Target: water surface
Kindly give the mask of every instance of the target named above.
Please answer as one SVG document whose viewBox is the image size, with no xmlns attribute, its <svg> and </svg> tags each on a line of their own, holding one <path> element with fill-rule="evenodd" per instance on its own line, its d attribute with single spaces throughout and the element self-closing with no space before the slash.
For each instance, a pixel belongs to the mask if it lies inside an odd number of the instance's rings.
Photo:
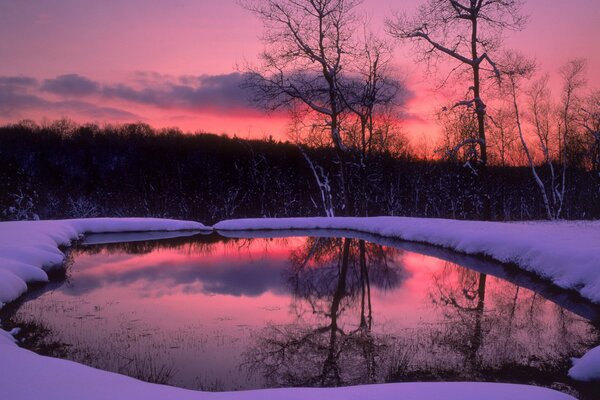
<svg viewBox="0 0 600 400">
<path fill-rule="evenodd" d="M 599 331 L 592 321 L 599 314 L 596 307 L 574 301 L 567 294 L 555 293 L 531 279 L 474 258 L 458 258 L 467 268 L 450 261 L 453 257 L 435 257 L 408 250 L 409 246 L 340 237 L 268 237 L 226 238 L 213 235 L 164 240 L 111 244 L 101 243 L 115 238 L 96 236 L 70 252 L 67 279 L 34 293 L 8 317 L 13 325 L 22 326 L 26 344 L 35 350 L 150 381 L 203 390 L 231 390 L 286 386 L 333 386 L 385 382 L 432 380 L 471 380 L 531 383 L 568 391 L 575 390 L 566 376 L 570 357 L 579 356 L 599 341 Z"/>
</svg>

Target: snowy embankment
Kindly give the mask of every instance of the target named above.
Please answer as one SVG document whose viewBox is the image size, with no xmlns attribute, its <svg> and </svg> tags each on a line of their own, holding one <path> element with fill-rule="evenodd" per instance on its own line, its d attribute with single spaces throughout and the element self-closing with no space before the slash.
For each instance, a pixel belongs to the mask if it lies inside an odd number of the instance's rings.
<svg viewBox="0 0 600 400">
<path fill-rule="evenodd" d="M 600 346 L 590 349 L 582 358 L 572 358 L 573 366 L 568 373 L 571 378 L 581 381 L 585 381 L 587 382 L 600 380 Z"/>
<path fill-rule="evenodd" d="M 396 217 L 371 217 L 367 218 L 298 218 L 225 220 L 214 225 L 214 229 L 223 231 L 248 230 L 313 229 L 351 230 L 404 240 L 432 244 L 467 254 L 484 256 L 492 258 L 503 263 L 513 264 L 527 271 L 532 272 L 562 288 L 578 291 L 582 296 L 596 303 L 600 303 L 600 221 L 508 223 Z"/>
<path fill-rule="evenodd" d="M 363 386 L 329 389 L 285 389 L 222 393 L 198 392 L 147 383 L 117 374 L 98 370 L 65 360 L 43 357 L 17 346 L 9 333 L 0 329 L 0 394 L 11 399 L 129 399 L 133 398 L 158 399 L 288 399 L 420 399 L 460 399 L 483 398 L 487 400 L 502 399 L 573 399 L 566 394 L 543 388 L 520 385 L 488 383 L 407 383 Z M 586 270 L 589 274 L 598 257 L 589 247 L 598 249 L 600 225 L 595 223 L 550 225 L 546 224 L 498 224 L 383 217 L 366 219 L 350 218 L 327 219 L 323 218 L 224 221 L 216 225 L 217 229 L 227 230 L 252 229 L 335 229 L 352 230 L 439 245 L 467 253 L 484 254 L 505 262 L 512 262 L 563 284 L 580 281 L 575 277 L 563 276 L 565 267 L 577 263 L 582 284 L 576 284 L 589 291 L 598 286 L 598 279 L 585 280 Z M 26 282 L 48 281 L 46 272 L 61 265 L 65 257 L 58 246 L 65 246 L 85 233 L 196 230 L 211 230 L 203 225 L 195 222 L 149 219 L 105 219 L 17 222 L 0 222 L 0 302 L 11 302 L 27 290 Z M 549 263 L 550 269 L 543 272 L 543 263 Z"/>
</svg>

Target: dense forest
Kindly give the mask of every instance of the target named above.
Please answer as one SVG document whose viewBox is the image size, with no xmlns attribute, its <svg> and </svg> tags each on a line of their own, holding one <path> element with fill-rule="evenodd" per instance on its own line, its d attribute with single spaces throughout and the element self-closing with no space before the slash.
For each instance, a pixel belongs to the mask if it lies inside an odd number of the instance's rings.
<svg viewBox="0 0 600 400">
<path fill-rule="evenodd" d="M 222 219 L 248 217 L 323 216 L 331 209 L 335 215 L 391 215 L 469 219 L 482 219 L 482 197 L 489 197 L 493 220 L 522 220 L 543 219 L 546 215 L 542 199 L 528 167 L 510 166 L 490 166 L 488 173 L 491 186 L 482 186 L 475 172 L 457 160 L 420 160 L 407 150 L 394 152 L 375 152 L 362 162 L 369 168 L 361 168 L 358 162 L 346 160 L 346 186 L 351 192 L 346 194 L 337 175 L 339 161 L 331 147 L 303 147 L 287 142 L 248 140 L 208 134 L 185 134 L 175 129 L 155 130 L 143 123 L 114 126 L 77 125 L 60 121 L 42 126 L 26 122 L 0 127 L 0 215 L 3 220 L 19 219 L 109 216 L 147 216 L 192 219 L 210 224 Z M 584 167 L 567 168 L 567 187 L 562 217 L 566 219 L 600 218 L 600 177 Z M 549 172 L 540 165 L 539 172 L 542 178 Z M 366 197 L 366 209 L 361 207 L 362 197 Z"/>
</svg>

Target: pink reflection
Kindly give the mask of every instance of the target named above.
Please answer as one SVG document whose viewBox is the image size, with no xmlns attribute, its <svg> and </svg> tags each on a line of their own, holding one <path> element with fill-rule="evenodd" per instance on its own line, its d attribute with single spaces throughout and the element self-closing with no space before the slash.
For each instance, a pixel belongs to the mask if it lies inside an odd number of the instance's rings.
<svg viewBox="0 0 600 400">
<path fill-rule="evenodd" d="M 22 75 L 31 76 L 41 80 L 53 78 L 61 74 L 76 73 L 107 84 L 135 84 L 141 72 L 169 78 L 230 73 L 247 61 L 254 62 L 264 46 L 259 41 L 262 25 L 233 1 L 183 0 L 176 3 L 133 0 L 109 5 L 103 2 L 91 4 L 70 0 L 59 0 L 50 2 L 4 2 L 0 8 L 0 34 L 8 39 L 0 47 L 0 57 L 8 62 L 0 64 L 0 76 Z M 67 116 L 82 122 L 132 122 L 141 120 L 158 127 L 178 126 L 185 130 L 200 130 L 256 138 L 270 135 L 285 140 L 285 121 L 279 118 L 269 118 L 265 114 L 249 116 L 250 109 L 225 115 L 208 108 L 191 110 L 174 106 L 169 109 L 146 106 L 138 102 L 119 102 L 109 99 L 85 99 L 94 106 L 114 108 L 122 113 L 91 112 L 92 107 L 67 107 L 36 105 L 14 109 L 0 117 L 1 122 L 13 122 L 21 118 L 52 119 Z M 527 0 L 523 13 L 531 16 L 529 26 L 522 32 L 508 32 L 506 47 L 519 50 L 537 59 L 543 70 L 555 76 L 560 65 L 573 57 L 588 57 L 590 71 L 597 71 L 600 65 L 600 54 L 595 43 L 600 34 L 600 3 L 594 0 L 580 0 L 575 8 L 571 2 L 556 0 Z M 406 74 L 410 86 L 420 97 L 408 106 L 407 114 L 420 116 L 420 121 L 408 121 L 406 129 L 411 137 L 418 140 L 423 133 L 430 135 L 438 130 L 432 115 L 444 104 L 424 66 L 415 64 L 410 47 L 398 44 L 395 59 L 402 74 Z M 384 21 L 396 10 L 411 13 L 426 0 L 367 0 L 361 9 L 370 15 L 373 29 L 384 36 Z M 597 87 L 600 83 L 600 74 L 590 74 L 590 86 Z M 556 93 L 559 85 L 556 77 L 552 83 Z M 441 69 L 455 67 L 451 62 Z"/>
<path fill-rule="evenodd" d="M 461 380 L 485 379 L 519 381 L 524 377 L 485 377 L 503 366 L 516 365 L 527 371 L 531 359 L 555 379 L 561 379 L 563 361 L 579 354 L 597 339 L 597 332 L 588 322 L 530 291 L 496 278 L 435 258 L 356 240 L 300 237 L 279 239 L 244 239 L 178 243 L 160 242 L 92 246 L 75 251 L 69 278 L 61 287 L 24 304 L 13 319 L 19 323 L 34 323 L 50 329 L 44 341 L 66 343 L 63 353 L 52 354 L 151 381 L 197 389 L 226 390 L 295 385 L 330 385 L 428 379 L 431 375 Z"/>
</svg>

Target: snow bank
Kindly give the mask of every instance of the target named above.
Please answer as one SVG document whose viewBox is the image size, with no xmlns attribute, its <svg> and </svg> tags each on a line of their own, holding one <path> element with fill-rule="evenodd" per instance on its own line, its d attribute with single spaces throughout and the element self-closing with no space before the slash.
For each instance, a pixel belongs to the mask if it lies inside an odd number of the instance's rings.
<svg viewBox="0 0 600 400">
<path fill-rule="evenodd" d="M 64 254 L 59 250 L 59 246 L 66 246 L 85 233 L 116 232 L 167 231 L 175 231 L 190 230 L 203 231 L 212 229 L 196 222 L 147 218 L 94 218 L 88 219 L 33 221 L 0 222 L 0 309 L 4 303 L 15 300 L 27 290 L 27 283 L 48 281 L 47 271 L 61 266 L 64 260 Z"/>
<path fill-rule="evenodd" d="M 600 346 L 598 346 L 589 351 L 582 357 L 578 359 L 572 358 L 573 366 L 568 373 L 571 378 L 581 381 L 600 381 Z"/>
<path fill-rule="evenodd" d="M 582 296 L 596 303 L 600 303 L 600 221 L 507 223 L 395 217 L 372 217 L 368 218 L 301 218 L 228 220 L 217 223 L 213 228 L 220 230 L 339 229 L 352 230 L 405 240 L 426 243 L 440 246 L 467 254 L 487 256 L 503 263 L 511 263 L 551 281 L 560 288 L 577 290 Z"/>
</svg>

